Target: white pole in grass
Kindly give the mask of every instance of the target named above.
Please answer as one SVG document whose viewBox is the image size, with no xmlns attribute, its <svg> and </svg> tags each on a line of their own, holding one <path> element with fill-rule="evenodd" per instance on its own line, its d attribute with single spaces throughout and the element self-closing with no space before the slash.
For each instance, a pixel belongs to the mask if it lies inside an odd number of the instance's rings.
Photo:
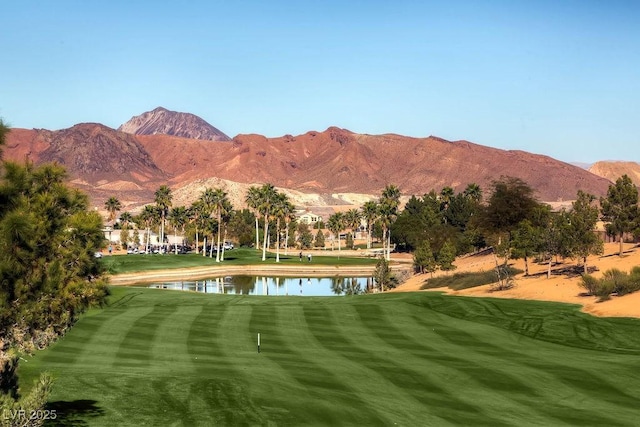
<svg viewBox="0 0 640 427">
<path fill-rule="evenodd" d="M 259 332 L 258 331 L 257 338 L 257 352 L 260 353 L 260 341 L 261 337 Z"/>
</svg>

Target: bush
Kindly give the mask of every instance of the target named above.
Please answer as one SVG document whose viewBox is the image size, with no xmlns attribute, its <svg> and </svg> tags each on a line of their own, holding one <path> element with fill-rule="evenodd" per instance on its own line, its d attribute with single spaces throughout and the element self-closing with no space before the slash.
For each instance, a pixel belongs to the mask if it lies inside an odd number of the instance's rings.
<svg viewBox="0 0 640 427">
<path fill-rule="evenodd" d="M 580 283 L 580 287 L 581 285 L 587 292 L 587 294 L 592 295 L 596 295 L 596 294 L 600 281 L 591 275 L 587 274 L 584 274 Z"/>
<path fill-rule="evenodd" d="M 495 283 L 497 279 L 495 270 L 489 270 L 491 271 L 479 272 L 456 273 L 452 275 L 429 279 L 422 285 L 421 289 L 430 289 L 444 287 L 448 287 L 453 290 L 458 290 L 480 286 Z M 524 271 L 507 266 L 510 276 L 522 273 Z"/>
<path fill-rule="evenodd" d="M 617 269 L 613 269 L 605 271 L 601 279 L 597 279 L 589 275 L 583 275 L 580 285 L 585 288 L 590 295 L 594 295 L 599 297 L 599 301 L 604 301 L 609 299 L 613 292 L 620 296 L 635 292 L 640 290 L 640 267 L 636 265 L 629 274 Z"/>
</svg>

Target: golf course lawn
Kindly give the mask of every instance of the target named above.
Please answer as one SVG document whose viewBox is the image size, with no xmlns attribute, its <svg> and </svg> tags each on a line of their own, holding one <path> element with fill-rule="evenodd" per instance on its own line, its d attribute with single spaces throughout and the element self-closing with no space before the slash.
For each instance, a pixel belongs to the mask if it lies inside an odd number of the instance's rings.
<svg viewBox="0 0 640 427">
<path fill-rule="evenodd" d="M 607 426 L 638 425 L 640 418 L 640 320 L 597 318 L 579 312 L 577 306 L 543 302 L 455 297 L 429 292 L 367 295 L 348 297 L 272 297 L 211 295 L 141 288 L 113 288 L 108 307 L 88 312 L 63 339 L 20 364 L 20 383 L 26 387 L 45 369 L 56 377 L 49 407 L 57 411 L 57 425 L 345 425 L 432 426 L 449 425 L 526 426 L 590 425 Z M 257 352 L 257 333 L 261 336 L 261 353 Z"/>
</svg>

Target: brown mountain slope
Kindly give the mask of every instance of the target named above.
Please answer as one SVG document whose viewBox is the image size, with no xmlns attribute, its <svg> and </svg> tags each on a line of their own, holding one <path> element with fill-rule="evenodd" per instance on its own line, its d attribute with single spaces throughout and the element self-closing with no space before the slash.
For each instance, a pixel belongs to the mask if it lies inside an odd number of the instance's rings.
<svg viewBox="0 0 640 427">
<path fill-rule="evenodd" d="M 632 181 L 635 185 L 640 187 L 640 164 L 635 162 L 615 161 L 601 161 L 593 164 L 589 169 L 590 172 L 594 174 L 609 180 L 609 181 L 614 182 L 619 178 L 626 174 Z"/>
<path fill-rule="evenodd" d="M 505 151 L 462 141 L 451 142 L 436 137 L 413 138 L 390 134 L 382 135 L 364 135 L 333 127 L 323 132 L 308 132 L 302 135 L 268 138 L 258 135 L 238 135 L 231 141 L 214 143 L 165 135 L 131 135 L 97 124 L 81 124 L 68 129 L 57 131 L 13 129 L 8 136 L 5 158 L 21 160 L 28 156 L 33 162 L 56 161 L 66 166 L 76 186 L 88 191 L 99 207 L 111 195 L 119 197 L 124 205 L 151 202 L 157 186 L 167 183 L 177 190 L 185 189 L 184 198 L 196 198 L 194 192 L 200 185 L 188 185 L 195 182 L 203 183 L 214 177 L 243 184 L 270 182 L 278 187 L 317 195 L 312 197 L 300 195 L 300 199 L 340 203 L 343 198 L 336 193 L 354 193 L 377 196 L 387 183 L 398 185 L 404 195 L 419 195 L 448 186 L 460 191 L 473 181 L 486 190 L 494 180 L 503 175 L 519 177 L 535 189 L 540 200 L 551 202 L 574 199 L 578 189 L 600 196 L 605 195 L 610 182 L 578 167 L 549 158 L 520 151 Z M 348 198 L 363 199 L 353 194 Z"/>
<path fill-rule="evenodd" d="M 573 200 L 579 189 L 598 195 L 605 195 L 610 182 L 578 167 L 544 156 L 518 151 L 505 151 L 462 141 L 450 142 L 436 137 L 412 138 L 396 135 L 363 135 L 336 128 L 330 128 L 323 132 L 309 132 L 303 135 L 268 138 L 258 135 L 238 135 L 231 142 L 209 145 L 202 142 L 162 136 L 140 136 L 139 140 L 159 167 L 174 177 L 171 182 L 176 183 L 213 176 L 234 181 L 249 183 L 269 181 L 277 186 L 318 193 L 348 192 L 378 194 L 385 185 L 391 183 L 398 185 L 404 194 L 422 194 L 448 185 L 461 192 L 472 181 L 486 189 L 502 175 L 519 177 L 533 187 L 542 201 Z"/>
<path fill-rule="evenodd" d="M 150 190 L 166 182 L 168 178 L 165 172 L 159 169 L 135 136 L 116 131 L 101 124 L 83 123 L 60 131 L 12 129 L 9 133 L 5 159 L 21 161 L 27 158 L 37 164 L 48 162 L 56 162 L 65 166 L 73 185 L 87 191 L 93 199 L 100 200 L 115 195 L 125 202 L 135 203 L 137 199 L 147 199 L 154 194 Z"/>
<path fill-rule="evenodd" d="M 229 137 L 219 130 L 211 125 L 201 118 L 193 114 L 177 112 L 168 110 L 162 107 L 159 107 L 153 110 L 131 118 L 130 120 L 120 126 L 117 130 L 123 132 L 139 135 L 148 135 L 161 134 L 193 139 L 219 141 L 230 141 Z"/>
</svg>

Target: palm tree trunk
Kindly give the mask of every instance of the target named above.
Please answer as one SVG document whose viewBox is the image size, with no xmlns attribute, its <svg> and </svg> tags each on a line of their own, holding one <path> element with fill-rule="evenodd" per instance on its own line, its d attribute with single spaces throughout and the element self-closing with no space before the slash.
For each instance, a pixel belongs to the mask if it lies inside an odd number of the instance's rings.
<svg viewBox="0 0 640 427">
<path fill-rule="evenodd" d="M 216 258 L 216 262 L 220 262 L 220 247 L 221 227 L 222 227 L 221 220 L 221 212 L 219 208 L 217 218 L 218 222 L 217 237 Z"/>
<path fill-rule="evenodd" d="M 257 251 L 259 247 L 259 230 L 258 217 L 256 214 L 255 219 L 255 228 L 256 240 L 255 247 Z"/>
<path fill-rule="evenodd" d="M 175 251 L 175 255 L 179 254 L 178 253 L 177 242 L 177 229 L 174 229 L 174 237 Z"/>
<path fill-rule="evenodd" d="M 280 219 L 278 216 L 276 223 L 276 262 L 280 262 Z"/>
<path fill-rule="evenodd" d="M 207 238 L 205 234 L 203 242 L 203 249 L 202 253 L 203 257 L 206 256 L 206 248 Z"/>
<path fill-rule="evenodd" d="M 224 261 L 225 248 L 225 244 L 227 235 L 227 229 L 225 226 L 224 231 L 223 242 L 221 256 L 221 261 Z"/>
<path fill-rule="evenodd" d="M 268 236 L 268 216 L 266 213 L 265 215 L 264 231 L 263 246 L 262 261 L 265 261 L 266 259 L 267 238 Z"/>
<path fill-rule="evenodd" d="M 196 246 L 196 254 L 200 253 L 199 252 L 199 238 L 197 224 L 195 228 Z"/>
<path fill-rule="evenodd" d="M 285 228 L 286 226 L 285 235 L 285 255 L 288 255 L 288 245 L 289 229 L 289 225 L 286 221 L 285 223 Z"/>
</svg>

